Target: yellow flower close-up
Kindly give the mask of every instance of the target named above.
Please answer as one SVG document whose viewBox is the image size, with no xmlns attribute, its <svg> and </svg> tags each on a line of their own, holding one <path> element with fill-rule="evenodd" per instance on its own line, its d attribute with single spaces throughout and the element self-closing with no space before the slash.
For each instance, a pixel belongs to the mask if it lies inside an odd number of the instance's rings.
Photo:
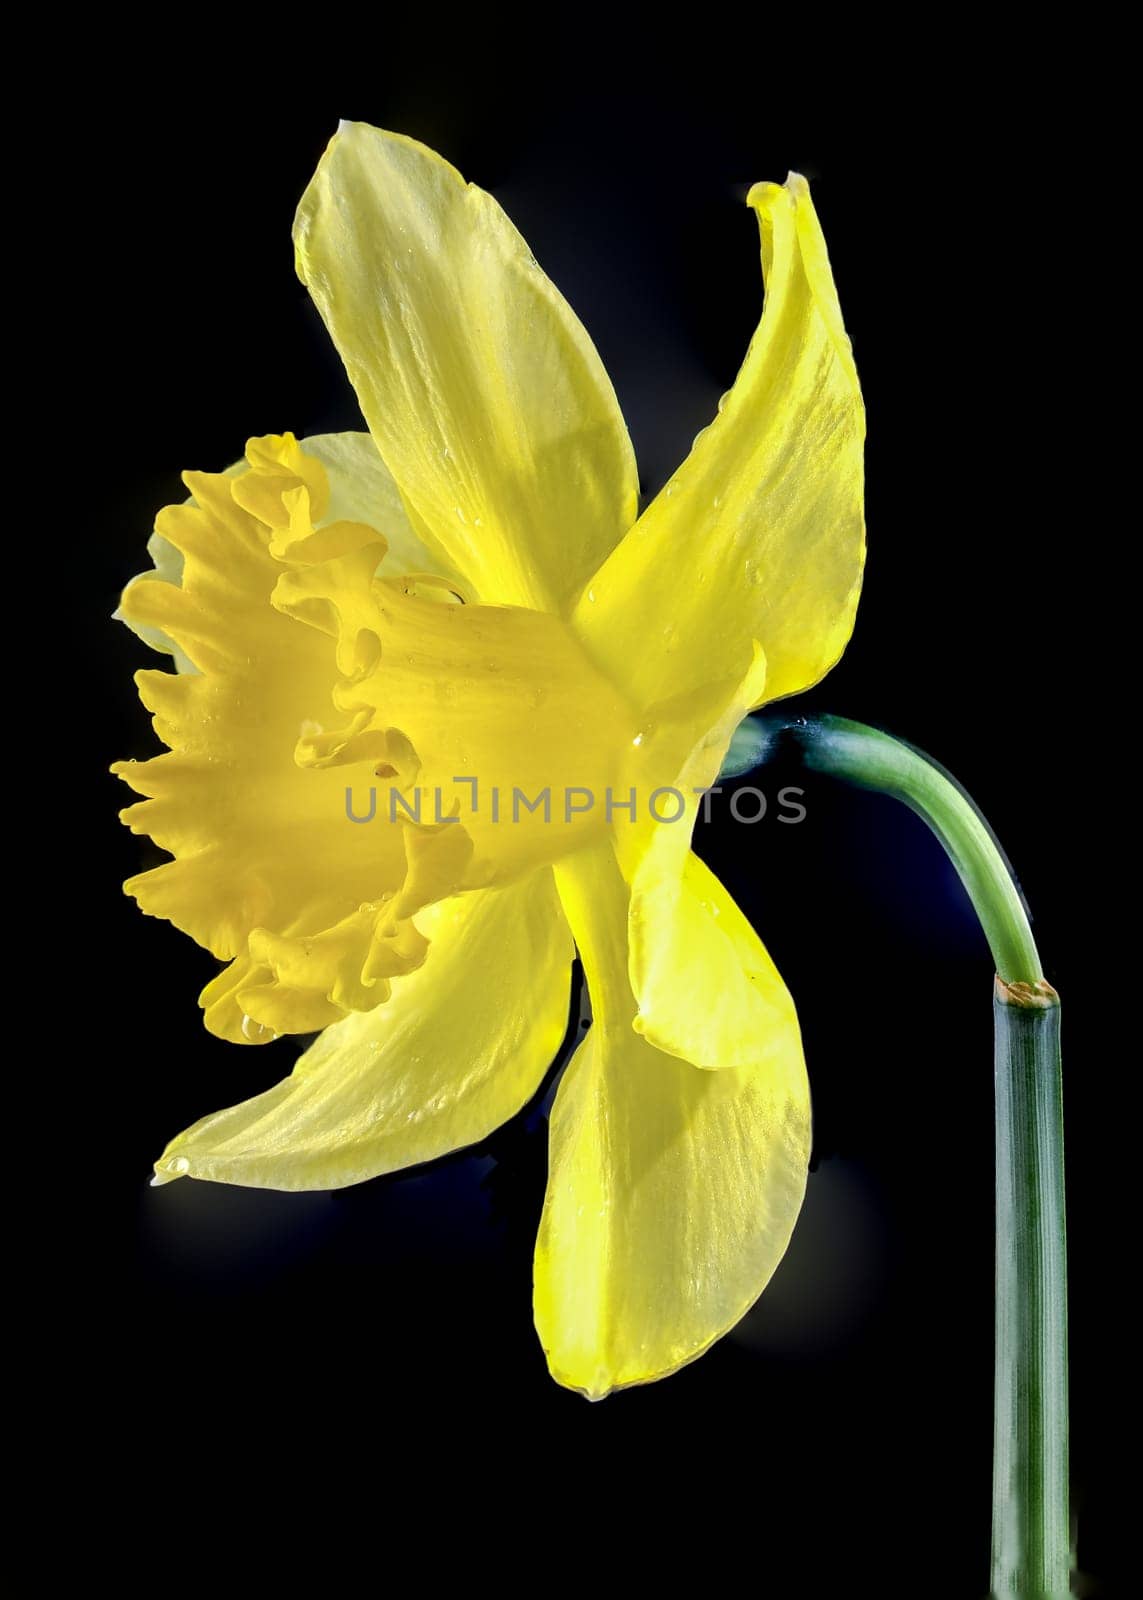
<svg viewBox="0 0 1143 1600">
<path fill-rule="evenodd" d="M 811 1138 L 809 1091 L 795 1006 L 756 932 L 690 845 L 695 819 L 744 714 L 815 684 L 839 658 L 852 630 L 864 559 L 861 396 L 820 226 L 802 177 L 749 190 L 761 233 L 764 310 L 735 383 L 675 474 L 643 510 L 631 443 L 611 384 L 591 340 L 495 200 L 418 142 L 361 124 L 341 125 L 301 200 L 293 230 L 297 268 L 344 363 L 369 432 L 251 438 L 237 466 L 184 475 L 189 500 L 160 512 L 150 548 L 155 568 L 127 586 L 119 614 L 177 669 L 140 671 L 136 682 L 167 752 L 114 769 L 142 797 L 123 817 L 173 858 L 127 883 L 143 911 L 169 920 L 225 964 L 200 997 L 209 1031 L 240 1046 L 319 1034 L 276 1088 L 194 1123 L 156 1161 L 155 1175 L 286 1190 L 338 1189 L 481 1142 L 535 1096 L 566 1034 L 574 956 L 582 961 L 593 1018 L 561 1078 L 551 1114 L 548 1188 L 534 1257 L 534 1319 L 554 1378 L 592 1397 L 672 1373 L 730 1330 L 761 1293 L 785 1252 L 804 1197 Z"/>
</svg>

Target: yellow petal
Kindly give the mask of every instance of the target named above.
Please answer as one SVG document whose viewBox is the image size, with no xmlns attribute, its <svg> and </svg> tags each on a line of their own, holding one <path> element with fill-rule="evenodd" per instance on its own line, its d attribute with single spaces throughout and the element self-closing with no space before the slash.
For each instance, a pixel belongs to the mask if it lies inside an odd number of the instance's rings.
<svg viewBox="0 0 1143 1600">
<path fill-rule="evenodd" d="M 702 793 L 714 785 L 729 738 L 750 705 L 761 695 L 766 676 L 766 658 L 756 649 L 751 666 L 731 693 L 718 682 L 704 695 L 686 697 L 672 718 L 664 717 L 645 743 L 648 763 L 667 762 L 670 787 L 659 803 L 659 815 L 678 813 L 677 820 L 616 829 L 615 850 L 630 891 L 628 919 L 628 975 L 638 1008 L 634 1027 L 659 1047 L 704 1068 L 721 1069 L 752 1064 L 758 1038 L 793 1021 L 792 1003 L 761 942 L 728 893 L 689 848 Z M 711 703 L 721 706 L 719 720 L 708 726 Z M 705 997 L 702 1006 L 695 1005 L 695 994 Z"/>
<path fill-rule="evenodd" d="M 341 125 L 299 206 L 295 230 L 298 268 L 346 365 L 370 430 L 421 535 L 440 560 L 462 574 L 479 600 L 557 609 L 565 605 L 635 519 L 637 492 L 636 466 L 614 392 L 590 339 L 493 198 L 465 182 L 448 163 L 416 141 L 359 124 Z"/>
<path fill-rule="evenodd" d="M 576 855 L 556 869 L 559 891 L 586 968 L 595 1021 L 561 1083 L 552 1114 L 550 1176 L 535 1260 L 535 1320 L 554 1378 L 596 1399 L 615 1388 L 663 1377 L 696 1357 L 735 1324 L 762 1291 L 786 1249 L 804 1195 L 810 1140 L 809 1096 L 797 1026 L 791 1006 L 756 1037 L 750 1064 L 706 1073 L 673 1055 L 665 1055 L 632 1029 L 635 1006 L 627 980 L 626 889 L 610 849 L 605 844 Z M 689 997 L 696 1016 L 707 1016 L 714 997 L 703 991 L 700 973 Z"/>
<path fill-rule="evenodd" d="M 864 560 L 863 465 L 864 414 L 853 358 L 844 330 L 822 233 L 804 179 L 792 175 L 785 186 L 758 184 L 748 196 L 760 222 L 766 293 L 763 315 L 735 384 L 682 466 L 594 577 L 577 605 L 575 620 L 597 657 L 644 707 L 734 673 L 758 641 L 768 661 L 767 700 L 786 696 L 815 683 L 838 660 L 852 629 Z"/>
<path fill-rule="evenodd" d="M 156 1165 L 157 1182 L 188 1176 L 243 1185 L 295 1190 L 337 1188 L 425 1161 L 482 1139 L 517 1111 L 536 1090 L 556 1051 L 566 1028 L 572 946 L 548 872 L 509 888 L 463 896 L 422 915 L 433 952 L 426 967 L 394 981 L 392 997 L 384 1008 L 348 1018 L 326 1029 L 288 1078 L 265 1094 L 202 1120 L 172 1142 Z"/>
</svg>

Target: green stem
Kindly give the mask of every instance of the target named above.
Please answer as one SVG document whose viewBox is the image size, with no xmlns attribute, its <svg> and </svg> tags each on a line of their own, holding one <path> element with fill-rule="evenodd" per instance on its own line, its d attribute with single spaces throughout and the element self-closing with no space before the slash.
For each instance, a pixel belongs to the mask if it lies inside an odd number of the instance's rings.
<svg viewBox="0 0 1143 1600">
<path fill-rule="evenodd" d="M 994 997 L 996 1128 L 996 1361 L 994 1410 L 992 1581 L 996 1600 L 1018 1597 L 1051 1600 L 1067 1596 L 1070 1564 L 1067 1464 L 1067 1330 L 1063 1139 L 1060 1070 L 1060 1006 L 1054 990 L 1046 983 L 1009 985 L 997 977 Z"/>
<path fill-rule="evenodd" d="M 1067 1600 L 1069 1578 L 1066 1260 L 1059 1015 L 1058 995 L 1044 980 L 1024 905 L 1006 858 L 973 801 L 947 772 L 922 752 L 876 729 L 825 715 L 814 719 L 751 718 L 737 733 L 729 773 L 762 759 L 778 739 L 793 742 L 807 767 L 898 798 L 916 812 L 939 838 L 964 884 L 988 940 L 998 976 L 995 997 L 996 1280 L 992 1585 L 994 1600 Z"/>
</svg>

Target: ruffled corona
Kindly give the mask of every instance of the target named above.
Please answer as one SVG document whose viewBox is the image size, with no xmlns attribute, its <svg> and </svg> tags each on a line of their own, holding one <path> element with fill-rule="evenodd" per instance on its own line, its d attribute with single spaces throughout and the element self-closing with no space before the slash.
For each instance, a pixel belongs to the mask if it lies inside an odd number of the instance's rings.
<svg viewBox="0 0 1143 1600">
<path fill-rule="evenodd" d="M 192 501 L 159 513 L 156 533 L 183 558 L 176 582 L 157 576 L 134 581 L 123 595 L 122 614 L 131 624 L 156 630 L 185 656 L 191 671 L 137 673 L 138 688 L 170 753 L 145 762 L 120 762 L 113 769 L 145 798 L 122 813 L 132 831 L 148 834 L 175 859 L 128 882 L 143 910 L 167 918 L 230 965 L 202 994 L 209 1029 L 234 1042 L 263 1042 L 278 1033 L 318 1030 L 351 1011 L 372 1009 L 389 995 L 389 979 L 420 963 L 427 947 L 410 920 L 416 907 L 459 889 L 471 847 L 463 836 L 406 818 L 364 832 L 345 823 L 346 773 L 315 753 L 340 715 L 332 699 L 341 675 L 334 642 L 270 604 L 277 583 L 313 557 L 365 560 L 371 575 L 383 562 L 387 544 L 377 529 L 345 520 L 321 524 L 330 499 L 326 468 L 289 434 L 251 440 L 242 474 L 185 474 Z M 398 729 L 376 730 L 353 754 L 367 777 L 383 764 L 395 785 L 414 781 L 418 765 L 414 749 Z"/>
</svg>

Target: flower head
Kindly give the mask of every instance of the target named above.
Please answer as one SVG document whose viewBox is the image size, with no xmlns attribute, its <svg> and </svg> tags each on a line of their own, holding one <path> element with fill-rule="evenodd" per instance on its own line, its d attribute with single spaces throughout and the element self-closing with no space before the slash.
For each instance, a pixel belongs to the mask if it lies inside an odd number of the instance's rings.
<svg viewBox="0 0 1143 1600">
<path fill-rule="evenodd" d="M 174 858 L 127 884 L 145 911 L 169 919 L 227 963 L 201 996 L 208 1029 L 239 1044 L 322 1030 L 289 1077 L 268 1093 L 199 1121 L 156 1162 L 156 1182 L 184 1176 L 283 1189 L 335 1188 L 427 1160 L 484 1138 L 534 1094 L 565 1032 L 573 950 L 583 958 L 594 1020 L 563 1076 L 552 1113 L 550 1178 L 536 1253 L 534 1314 L 554 1377 L 593 1396 L 677 1370 L 733 1325 L 762 1290 L 785 1250 L 805 1191 L 810 1105 L 794 1006 L 755 932 L 689 845 L 696 810 L 745 711 L 815 683 L 840 655 L 852 626 L 863 560 L 861 399 L 820 229 L 803 179 L 753 188 L 767 289 L 763 315 L 736 383 L 672 480 L 640 515 L 634 458 L 613 391 L 590 340 L 495 201 L 421 144 L 362 125 L 342 125 L 298 207 L 296 264 L 344 361 L 370 432 L 250 440 L 244 461 L 224 474 L 187 473 L 188 502 L 161 512 L 151 548 L 156 568 L 125 591 L 121 615 L 180 670 L 137 675 L 167 753 L 116 769 L 143 798 L 123 815 Z"/>
</svg>

